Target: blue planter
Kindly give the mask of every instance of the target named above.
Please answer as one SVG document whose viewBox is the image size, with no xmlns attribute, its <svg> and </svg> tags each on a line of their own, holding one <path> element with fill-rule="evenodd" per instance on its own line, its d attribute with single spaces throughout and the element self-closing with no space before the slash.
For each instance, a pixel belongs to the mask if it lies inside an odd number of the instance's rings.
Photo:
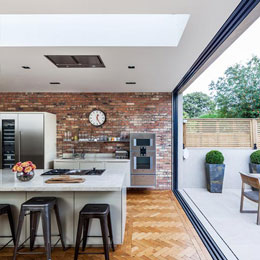
<svg viewBox="0 0 260 260">
<path fill-rule="evenodd" d="M 207 188 L 209 192 L 216 193 L 222 193 L 223 184 L 224 176 L 225 165 L 223 164 L 207 164 L 206 162 L 206 172 Z"/>
</svg>

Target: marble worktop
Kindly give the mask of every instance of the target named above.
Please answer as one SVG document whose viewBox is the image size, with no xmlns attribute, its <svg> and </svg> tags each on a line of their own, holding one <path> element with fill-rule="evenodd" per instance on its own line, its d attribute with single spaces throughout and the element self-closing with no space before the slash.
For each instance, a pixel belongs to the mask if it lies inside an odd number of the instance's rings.
<svg viewBox="0 0 260 260">
<path fill-rule="evenodd" d="M 124 186 L 125 188 L 125 179 L 126 173 L 124 169 L 118 170 L 106 170 L 102 175 L 98 176 L 70 176 L 73 177 L 80 177 L 85 179 L 85 182 L 81 183 L 72 183 L 46 184 L 45 181 L 50 178 L 59 176 L 42 176 L 40 174 L 49 170 L 37 169 L 34 177 L 31 181 L 27 182 L 22 182 L 17 179 L 15 174 L 10 170 L 0 170 L 0 192 L 3 191 L 121 191 Z"/>
</svg>

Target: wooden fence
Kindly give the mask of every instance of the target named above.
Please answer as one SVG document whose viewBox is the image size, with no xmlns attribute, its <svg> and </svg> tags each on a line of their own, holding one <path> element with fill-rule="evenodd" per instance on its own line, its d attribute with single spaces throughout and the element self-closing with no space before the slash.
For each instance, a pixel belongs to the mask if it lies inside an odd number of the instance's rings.
<svg viewBox="0 0 260 260">
<path fill-rule="evenodd" d="M 184 147 L 222 147 L 245 148 L 255 148 L 260 147 L 260 119 L 251 119 L 229 118 L 221 119 L 188 119 L 184 124 Z"/>
</svg>

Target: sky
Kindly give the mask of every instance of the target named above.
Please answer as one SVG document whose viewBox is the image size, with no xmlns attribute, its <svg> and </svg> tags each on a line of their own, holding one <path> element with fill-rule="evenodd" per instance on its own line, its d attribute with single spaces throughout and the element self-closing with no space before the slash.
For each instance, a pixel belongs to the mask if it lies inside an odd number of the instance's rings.
<svg viewBox="0 0 260 260">
<path fill-rule="evenodd" d="M 210 94 L 208 86 L 212 80 L 216 81 L 218 77 L 223 76 L 225 71 L 228 67 L 233 65 L 237 63 L 245 63 L 250 60 L 253 55 L 260 57 L 260 18 L 259 18 L 226 50 L 225 50 L 223 54 L 219 57 L 191 84 L 187 90 L 185 90 L 184 95 L 190 93 L 197 91 L 204 92 L 202 93 Z"/>
</svg>

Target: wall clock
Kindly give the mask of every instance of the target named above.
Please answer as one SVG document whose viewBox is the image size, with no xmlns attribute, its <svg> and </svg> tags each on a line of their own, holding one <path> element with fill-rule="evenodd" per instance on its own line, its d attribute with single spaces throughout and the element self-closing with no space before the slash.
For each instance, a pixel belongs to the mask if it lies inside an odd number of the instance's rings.
<svg viewBox="0 0 260 260">
<path fill-rule="evenodd" d="M 104 124 L 106 120 L 106 116 L 104 112 L 100 110 L 96 109 L 97 110 L 93 110 L 89 115 L 89 120 L 92 125 L 97 127 L 102 125 Z"/>
</svg>

